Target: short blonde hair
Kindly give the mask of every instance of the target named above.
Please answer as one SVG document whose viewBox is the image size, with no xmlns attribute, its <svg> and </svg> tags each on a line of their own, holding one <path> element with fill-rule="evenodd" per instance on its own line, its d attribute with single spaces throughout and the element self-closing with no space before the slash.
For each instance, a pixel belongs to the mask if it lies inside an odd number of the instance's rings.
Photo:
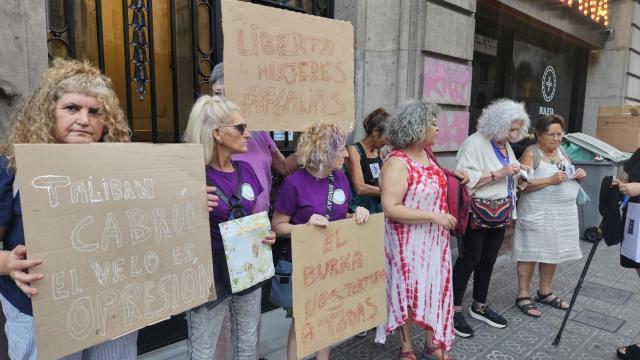
<svg viewBox="0 0 640 360">
<path fill-rule="evenodd" d="M 346 133 L 338 126 L 334 124 L 322 123 L 316 123 L 306 127 L 298 140 L 297 151 L 297 155 L 299 164 L 306 168 L 316 170 L 324 171 L 331 170 L 334 161 L 346 144 Z"/>
<path fill-rule="evenodd" d="M 14 130 L 9 137 L 7 144 L 3 145 L 2 152 L 9 160 L 9 166 L 15 170 L 15 161 L 14 144 L 27 143 L 55 143 L 55 119 L 54 114 L 56 102 L 65 94 L 76 93 L 96 98 L 101 105 L 104 116 L 104 129 L 101 141 L 108 142 L 130 142 L 130 130 L 126 121 L 117 96 L 113 89 L 109 78 L 101 74 L 99 70 L 86 62 L 56 58 L 50 68 L 45 71 L 39 83 L 32 94 L 22 102 L 16 114 L 16 122 Z"/>
<path fill-rule="evenodd" d="M 213 130 L 218 129 L 230 123 L 233 115 L 239 112 L 238 106 L 222 97 L 216 96 L 203 95 L 195 102 L 190 113 L 187 126 L 182 140 L 187 143 L 202 144 L 204 148 L 204 159 L 206 164 L 210 164 L 215 154 L 215 145 L 213 137 Z"/>
</svg>

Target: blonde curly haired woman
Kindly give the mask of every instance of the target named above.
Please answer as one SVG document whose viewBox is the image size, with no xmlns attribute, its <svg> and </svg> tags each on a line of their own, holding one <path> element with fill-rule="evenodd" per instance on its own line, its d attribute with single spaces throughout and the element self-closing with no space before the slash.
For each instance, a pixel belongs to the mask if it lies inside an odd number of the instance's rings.
<svg viewBox="0 0 640 360">
<path fill-rule="evenodd" d="M 319 123 L 307 127 L 299 140 L 297 150 L 298 161 L 304 167 L 289 175 L 278 190 L 274 207 L 275 211 L 272 220 L 272 226 L 278 237 L 289 237 L 295 225 L 306 224 L 323 227 L 328 225 L 330 221 L 340 220 L 351 216 L 348 212 L 351 195 L 349 183 L 345 174 L 341 171 L 347 154 L 346 147 L 346 134 L 336 125 Z M 297 359 L 296 351 L 295 320 L 293 320 L 290 328 L 287 347 L 288 360 Z M 356 207 L 354 216 L 357 223 L 363 223 L 369 218 L 369 211 L 362 207 Z M 329 360 L 330 347 L 317 351 L 316 360 Z M 287 260 L 291 262 L 291 251 L 287 255 Z M 288 316 L 292 316 L 292 309 L 287 309 Z M 329 191 L 333 184 L 333 192 Z"/>
<path fill-rule="evenodd" d="M 14 179 L 17 171 L 13 144 L 24 143 L 46 143 L 85 144 L 95 142 L 129 142 L 130 133 L 117 97 L 108 78 L 100 74 L 99 70 L 86 63 L 56 59 L 52 67 L 47 70 L 32 95 L 26 99 L 18 111 L 15 128 L 7 144 L 3 146 L 0 162 L 0 239 L 3 246 L 0 255 L 0 300 L 7 321 L 5 327 L 9 348 L 9 358 L 25 360 L 37 359 L 37 354 L 30 296 L 37 296 L 37 290 L 30 285 L 43 278 L 43 274 L 27 271 L 43 262 L 38 259 L 26 259 L 27 250 L 24 244 L 24 235 L 19 191 L 14 194 Z M 107 341 L 66 357 L 63 359 L 135 359 L 137 355 L 137 331 L 116 339 Z"/>
</svg>

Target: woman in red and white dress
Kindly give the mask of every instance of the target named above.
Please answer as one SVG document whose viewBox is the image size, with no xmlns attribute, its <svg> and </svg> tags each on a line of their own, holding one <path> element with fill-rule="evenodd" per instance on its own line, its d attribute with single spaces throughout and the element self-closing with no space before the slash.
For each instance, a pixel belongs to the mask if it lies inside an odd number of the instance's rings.
<svg viewBox="0 0 640 360">
<path fill-rule="evenodd" d="M 411 339 L 411 330 L 413 322 L 426 330 L 424 353 L 440 359 L 448 359 L 454 335 L 452 318 L 453 312 L 453 302 L 451 282 L 451 257 L 449 247 L 449 231 L 456 225 L 456 219 L 448 213 L 446 198 L 446 177 L 444 171 L 431 161 L 424 148 L 434 144 L 438 130 L 436 121 L 440 111 L 438 107 L 421 101 L 412 100 L 401 106 L 390 122 L 387 132 L 387 143 L 394 147 L 388 156 L 381 173 L 381 200 L 386 218 L 385 227 L 385 241 L 388 318 L 387 323 L 378 328 L 376 341 L 383 343 L 393 330 L 400 327 L 402 344 L 400 360 L 416 360 Z"/>
</svg>

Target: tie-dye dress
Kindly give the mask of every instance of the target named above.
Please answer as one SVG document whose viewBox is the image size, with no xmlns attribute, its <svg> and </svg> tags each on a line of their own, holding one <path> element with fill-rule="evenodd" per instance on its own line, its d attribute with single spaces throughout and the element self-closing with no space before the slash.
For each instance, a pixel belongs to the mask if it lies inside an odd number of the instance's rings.
<svg viewBox="0 0 640 360">
<path fill-rule="evenodd" d="M 388 334 L 405 323 L 410 315 L 415 323 L 425 329 L 433 331 L 435 344 L 449 351 L 454 337 L 453 320 L 453 302 L 451 282 L 451 258 L 449 246 L 449 232 L 435 223 L 403 224 L 395 222 L 387 218 L 385 222 L 385 269 L 387 277 L 387 300 L 388 316 L 387 323 L 377 328 L 376 342 L 384 343 Z M 408 187 L 404 199 L 404 206 L 414 209 L 419 209 L 431 212 L 448 213 L 446 198 L 446 177 L 444 171 L 433 162 L 428 166 L 415 162 L 407 154 L 395 148 L 388 156 L 398 158 L 406 164 L 408 171 Z"/>
</svg>

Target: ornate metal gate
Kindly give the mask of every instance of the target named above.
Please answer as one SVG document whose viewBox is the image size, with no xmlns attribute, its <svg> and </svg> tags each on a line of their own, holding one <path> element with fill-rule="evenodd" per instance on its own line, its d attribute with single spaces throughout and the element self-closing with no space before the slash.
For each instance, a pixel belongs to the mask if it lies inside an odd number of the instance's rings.
<svg viewBox="0 0 640 360">
<path fill-rule="evenodd" d="M 47 0 L 49 57 L 69 57 L 88 60 L 101 68 L 113 81 L 133 132 L 134 141 L 169 142 L 178 142 L 186 124 L 189 109 L 194 99 L 210 92 L 209 75 L 214 65 L 222 60 L 223 45 L 221 23 L 220 0 L 130 0 L 112 1 L 90 0 Z M 253 0 L 254 3 L 327 17 L 333 17 L 333 0 Z"/>
</svg>

